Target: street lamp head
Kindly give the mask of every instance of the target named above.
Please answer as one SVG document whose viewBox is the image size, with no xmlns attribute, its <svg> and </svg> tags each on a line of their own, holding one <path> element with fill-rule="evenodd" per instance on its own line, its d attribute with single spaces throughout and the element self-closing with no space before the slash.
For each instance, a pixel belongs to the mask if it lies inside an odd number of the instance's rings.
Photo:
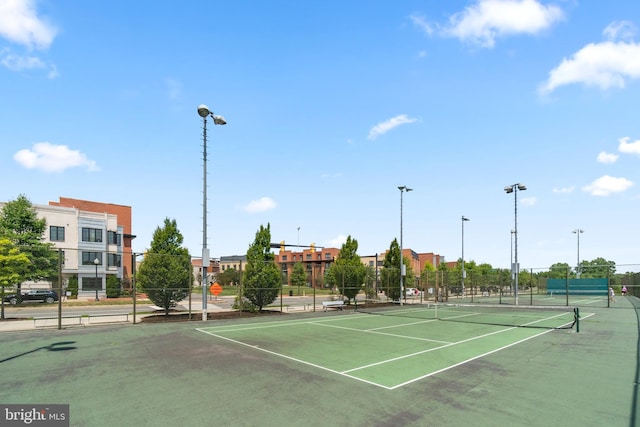
<svg viewBox="0 0 640 427">
<path fill-rule="evenodd" d="M 470 219 L 465 217 L 465 216 L 460 217 L 462 218 L 462 221 L 469 221 Z"/>
<path fill-rule="evenodd" d="M 580 229 L 576 229 L 572 231 L 573 234 L 584 233 L 584 230 Z"/>
<path fill-rule="evenodd" d="M 100 264 L 100 260 L 96 257 L 93 262 L 94 262 L 94 263 L 96 266 Z"/>
<path fill-rule="evenodd" d="M 523 184 L 517 184 L 518 190 L 523 191 L 527 189 L 525 185 Z"/>
<path fill-rule="evenodd" d="M 409 192 L 414 190 L 410 188 L 409 188 L 406 186 L 398 186 L 398 188 L 402 193 L 402 191 Z"/>
<path fill-rule="evenodd" d="M 212 115 L 213 120 L 215 125 L 226 125 L 227 123 L 223 116 L 217 115 Z"/>
<path fill-rule="evenodd" d="M 513 192 L 514 191 L 513 186 L 505 186 L 504 189 L 504 191 L 508 194 Z"/>
<path fill-rule="evenodd" d="M 198 113 L 202 118 L 206 118 L 211 113 L 207 106 L 203 104 L 200 104 L 197 108 Z"/>
</svg>

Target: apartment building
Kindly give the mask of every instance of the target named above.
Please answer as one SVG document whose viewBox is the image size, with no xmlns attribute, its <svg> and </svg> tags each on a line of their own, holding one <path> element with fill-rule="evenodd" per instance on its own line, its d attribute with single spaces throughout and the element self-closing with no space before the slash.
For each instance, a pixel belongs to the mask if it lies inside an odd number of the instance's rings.
<svg viewBox="0 0 640 427">
<path fill-rule="evenodd" d="M 335 260 L 338 255 L 340 250 L 336 248 L 310 248 L 298 252 L 284 249 L 284 245 L 275 256 L 275 262 L 280 266 L 283 279 L 283 283 L 291 285 L 291 276 L 294 264 L 299 262 L 303 264 L 308 275 L 308 284 L 312 287 L 317 287 L 321 283 L 326 271 Z"/>
</svg>

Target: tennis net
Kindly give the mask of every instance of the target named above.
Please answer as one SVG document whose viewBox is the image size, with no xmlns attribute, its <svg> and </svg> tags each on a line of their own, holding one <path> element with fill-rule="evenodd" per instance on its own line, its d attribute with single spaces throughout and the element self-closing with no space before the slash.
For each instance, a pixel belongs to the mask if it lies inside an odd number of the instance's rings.
<svg viewBox="0 0 640 427">
<path fill-rule="evenodd" d="M 385 315 L 455 322 L 474 323 L 510 327 L 536 328 L 547 329 L 571 329 L 575 326 L 579 332 L 579 311 L 578 307 L 558 306 L 546 306 L 487 304 L 440 303 L 414 304 L 401 306 L 397 303 L 379 302 L 372 300 L 357 301 L 356 312 L 378 315 Z"/>
</svg>

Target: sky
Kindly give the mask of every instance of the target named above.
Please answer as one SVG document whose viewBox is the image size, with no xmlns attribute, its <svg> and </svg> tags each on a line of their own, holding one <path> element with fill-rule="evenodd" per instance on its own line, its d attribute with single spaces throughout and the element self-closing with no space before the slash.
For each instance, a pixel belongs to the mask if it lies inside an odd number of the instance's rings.
<svg viewBox="0 0 640 427">
<path fill-rule="evenodd" d="M 461 257 L 507 269 L 514 254 L 516 218 L 520 268 L 540 268 L 602 257 L 618 264 L 618 272 L 640 271 L 639 185 L 640 157 L 640 3 L 636 0 L 590 1 L 560 0 L 336 1 L 236 1 L 232 2 L 152 1 L 0 0 L 0 201 L 10 201 L 23 194 L 35 205 L 66 197 L 132 206 L 134 251 L 144 251 L 166 218 L 175 219 L 190 253 L 200 256 L 203 240 L 203 120 L 196 112 L 200 103 L 227 120 L 225 127 L 207 123 L 207 244 L 213 257 L 245 254 L 260 226 L 270 224 L 272 242 L 339 248 L 349 235 L 358 242 L 361 257 L 386 251 L 395 238 L 418 253 L 436 253 L 453 262 Z M 507 194 L 504 187 L 525 184 L 526 190 Z M 401 194 L 399 185 L 414 189 Z"/>
</svg>

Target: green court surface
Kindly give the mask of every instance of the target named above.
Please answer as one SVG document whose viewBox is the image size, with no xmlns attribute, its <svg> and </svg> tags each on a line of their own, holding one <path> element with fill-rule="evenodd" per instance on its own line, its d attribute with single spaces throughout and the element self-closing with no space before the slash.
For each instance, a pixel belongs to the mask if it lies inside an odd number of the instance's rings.
<svg viewBox="0 0 640 427">
<path fill-rule="evenodd" d="M 70 403 L 71 426 L 180 426 L 184 425 L 271 426 L 295 425 L 382 426 L 635 426 L 637 418 L 638 348 L 638 298 L 620 298 L 610 307 L 581 306 L 580 333 L 575 328 L 562 330 L 546 329 L 563 325 L 568 321 L 559 314 L 552 320 L 547 315 L 530 321 L 546 328 L 529 328 L 436 320 L 427 315 L 411 313 L 385 316 L 344 311 L 281 315 L 239 320 L 107 326 L 0 334 L 0 403 Z M 440 317 L 475 316 L 475 314 L 440 313 Z"/>
</svg>

